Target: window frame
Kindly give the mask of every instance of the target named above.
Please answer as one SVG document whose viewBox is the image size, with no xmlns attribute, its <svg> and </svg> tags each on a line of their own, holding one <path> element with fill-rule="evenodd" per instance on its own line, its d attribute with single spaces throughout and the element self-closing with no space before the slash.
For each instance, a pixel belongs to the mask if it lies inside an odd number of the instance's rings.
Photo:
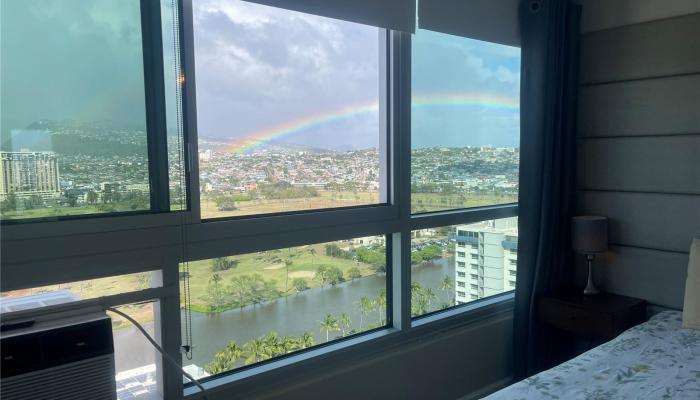
<svg viewBox="0 0 700 400">
<path fill-rule="evenodd" d="M 197 137 L 192 0 L 178 0 L 181 68 L 184 79 L 182 86 L 182 109 L 188 206 L 187 210 L 156 213 L 151 211 L 135 214 L 103 214 L 19 223 L 2 223 L 0 290 L 5 291 L 65 282 L 161 269 L 163 286 L 148 294 L 160 300 L 157 334 L 172 333 L 163 337 L 163 347 L 172 354 L 180 354 L 181 335 L 179 263 L 184 260 L 190 261 L 372 235 L 387 235 L 387 308 L 388 326 L 303 351 L 208 379 L 203 385 L 214 392 L 243 387 L 252 392 L 260 379 L 270 380 L 286 371 L 309 371 L 328 359 L 348 361 L 378 350 L 420 340 L 423 335 L 476 323 L 486 318 L 509 313 L 512 309 L 513 291 L 411 318 L 411 231 L 518 216 L 518 204 L 514 203 L 411 214 L 411 34 L 380 29 L 380 48 L 386 56 L 380 64 L 386 78 L 379 82 L 386 90 L 385 108 L 381 116 L 387 133 L 386 176 L 388 181 L 386 204 L 218 219 L 202 220 L 199 201 L 199 167 Z M 183 383 L 179 371 L 167 365 L 163 369 L 162 385 L 168 399 L 197 398 L 197 388 Z M 108 297 L 123 304 L 144 293 L 130 292 Z M 152 30 L 160 32 L 160 11 L 151 10 L 156 16 L 151 15 L 145 23 L 159 22 Z M 142 7 L 150 0 L 141 0 Z"/>
</svg>

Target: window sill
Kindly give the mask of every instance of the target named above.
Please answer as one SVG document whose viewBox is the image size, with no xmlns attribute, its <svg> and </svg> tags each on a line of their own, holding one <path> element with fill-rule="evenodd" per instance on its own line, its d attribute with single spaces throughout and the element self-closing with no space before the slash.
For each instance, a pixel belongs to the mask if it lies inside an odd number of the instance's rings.
<svg viewBox="0 0 700 400">
<path fill-rule="evenodd" d="M 283 385 L 328 372 L 327 361 L 345 368 L 380 352 L 385 353 L 427 338 L 439 333 L 469 326 L 475 326 L 487 320 L 512 313 L 514 293 L 510 292 L 424 317 L 414 321 L 411 328 L 404 331 L 394 328 L 387 328 L 344 340 L 254 367 L 209 380 L 202 385 L 208 390 L 209 400 L 229 398 L 231 392 L 242 398 L 254 395 L 259 389 Z M 189 386 L 184 389 L 184 396 L 187 400 L 200 398 L 198 387 Z"/>
</svg>

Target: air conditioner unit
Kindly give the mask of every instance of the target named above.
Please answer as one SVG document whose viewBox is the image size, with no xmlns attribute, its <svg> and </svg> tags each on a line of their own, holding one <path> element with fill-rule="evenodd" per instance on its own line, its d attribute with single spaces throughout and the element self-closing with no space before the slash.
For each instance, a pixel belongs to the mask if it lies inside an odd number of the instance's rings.
<svg viewBox="0 0 700 400">
<path fill-rule="evenodd" d="M 116 400 L 115 365 L 111 321 L 104 311 L 97 308 L 90 308 L 46 315 L 16 319 L 3 318 L 0 336 L 0 392 L 3 400 Z M 3 311 L 9 311 L 8 306 L 17 310 L 34 308 L 28 303 L 24 307 L 22 302 L 41 303 L 51 302 L 56 299 L 45 299 L 38 295 L 3 301 Z"/>
</svg>

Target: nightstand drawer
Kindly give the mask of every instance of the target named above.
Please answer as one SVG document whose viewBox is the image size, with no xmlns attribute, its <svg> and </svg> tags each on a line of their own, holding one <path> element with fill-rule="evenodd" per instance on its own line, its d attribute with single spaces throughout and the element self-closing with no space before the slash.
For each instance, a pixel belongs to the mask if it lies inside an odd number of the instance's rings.
<svg viewBox="0 0 700 400">
<path fill-rule="evenodd" d="M 540 303 L 540 317 L 542 321 L 554 327 L 571 332 L 582 336 L 600 338 L 612 338 L 616 336 L 615 324 L 612 315 L 576 307 L 555 301 L 544 299 Z"/>
</svg>

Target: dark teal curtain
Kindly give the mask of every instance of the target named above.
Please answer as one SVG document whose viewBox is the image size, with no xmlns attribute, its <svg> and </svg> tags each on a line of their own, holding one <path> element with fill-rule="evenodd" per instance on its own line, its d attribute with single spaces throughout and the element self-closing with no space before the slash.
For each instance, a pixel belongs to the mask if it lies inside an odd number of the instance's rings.
<svg viewBox="0 0 700 400">
<path fill-rule="evenodd" d="M 538 296 L 570 282 L 572 275 L 570 240 L 570 219 L 574 211 L 575 182 L 576 114 L 578 70 L 580 6 L 566 0 L 525 0 L 520 3 L 521 56 L 521 150 L 519 189 L 519 244 L 517 282 L 515 294 L 514 330 L 515 378 L 522 379 L 549 366 L 546 355 L 551 337 L 546 329 L 538 324 L 537 311 Z"/>
</svg>

